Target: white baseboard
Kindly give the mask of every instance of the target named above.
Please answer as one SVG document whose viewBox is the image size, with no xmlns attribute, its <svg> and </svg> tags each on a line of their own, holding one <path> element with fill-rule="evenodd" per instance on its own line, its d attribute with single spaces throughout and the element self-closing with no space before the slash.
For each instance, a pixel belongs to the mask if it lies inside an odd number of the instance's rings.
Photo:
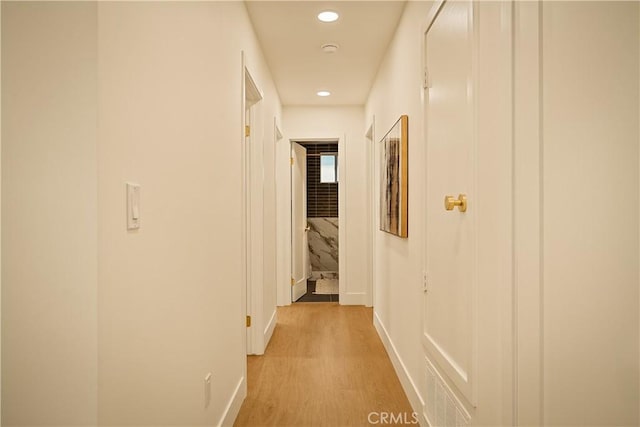
<svg viewBox="0 0 640 427">
<path fill-rule="evenodd" d="M 376 329 L 388 354 L 400 381 L 414 412 L 420 416 L 421 425 L 426 426 L 427 424 L 423 414 L 424 408 L 424 402 L 416 386 L 400 356 L 387 331 L 377 314 L 374 310 L 373 322 Z"/>
<path fill-rule="evenodd" d="M 246 378 L 243 375 L 239 381 L 219 421 L 218 426 L 219 427 L 233 426 L 240 410 L 242 404 L 247 394 Z"/>
<path fill-rule="evenodd" d="M 339 296 L 339 301 L 340 305 L 366 305 L 367 301 L 367 297 L 366 293 L 362 292 L 363 293 L 341 293 Z"/>
<path fill-rule="evenodd" d="M 277 311 L 274 307 L 274 310 L 270 319 L 264 331 L 264 344 L 265 352 L 274 331 L 277 321 Z"/>
</svg>

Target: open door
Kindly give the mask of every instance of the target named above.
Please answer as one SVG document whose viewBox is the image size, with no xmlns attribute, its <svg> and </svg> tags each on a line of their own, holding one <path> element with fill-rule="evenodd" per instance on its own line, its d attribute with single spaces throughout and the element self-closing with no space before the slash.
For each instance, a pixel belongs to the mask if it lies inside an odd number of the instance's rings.
<svg viewBox="0 0 640 427">
<path fill-rule="evenodd" d="M 260 354 L 264 353 L 263 294 L 262 284 L 263 278 L 263 233 L 264 235 L 262 172 L 263 165 L 262 150 L 262 137 L 258 131 L 254 137 L 251 131 L 252 126 L 259 128 L 262 124 L 262 103 L 263 95 L 253 79 L 244 62 L 244 54 L 242 54 L 243 72 L 243 96 L 242 100 L 243 110 L 241 131 L 244 138 L 242 149 L 243 205 L 242 210 L 243 246 L 242 250 L 243 278 L 244 283 L 242 295 L 245 302 L 247 354 Z"/>
<path fill-rule="evenodd" d="M 292 143 L 291 156 L 292 161 L 291 170 L 291 178 L 292 234 L 292 290 L 291 297 L 293 303 L 307 293 L 308 265 L 307 217 L 306 160 L 306 149 L 297 143 Z"/>
</svg>

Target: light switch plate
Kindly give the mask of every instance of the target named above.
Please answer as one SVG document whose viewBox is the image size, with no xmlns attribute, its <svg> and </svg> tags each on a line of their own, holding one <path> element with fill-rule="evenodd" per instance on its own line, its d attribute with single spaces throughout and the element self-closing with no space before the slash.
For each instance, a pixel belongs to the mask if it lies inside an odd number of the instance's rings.
<svg viewBox="0 0 640 427">
<path fill-rule="evenodd" d="M 127 194 L 127 230 L 134 230 L 140 228 L 140 185 L 138 184 L 126 182 Z"/>
</svg>

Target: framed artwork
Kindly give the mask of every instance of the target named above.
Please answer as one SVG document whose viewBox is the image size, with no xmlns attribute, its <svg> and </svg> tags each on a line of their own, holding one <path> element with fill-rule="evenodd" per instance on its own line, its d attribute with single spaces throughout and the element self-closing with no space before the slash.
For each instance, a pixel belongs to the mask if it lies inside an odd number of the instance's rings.
<svg viewBox="0 0 640 427">
<path fill-rule="evenodd" d="M 380 208 L 380 230 L 405 238 L 408 237 L 408 115 L 402 115 L 380 142 L 381 154 L 381 163 Z"/>
</svg>

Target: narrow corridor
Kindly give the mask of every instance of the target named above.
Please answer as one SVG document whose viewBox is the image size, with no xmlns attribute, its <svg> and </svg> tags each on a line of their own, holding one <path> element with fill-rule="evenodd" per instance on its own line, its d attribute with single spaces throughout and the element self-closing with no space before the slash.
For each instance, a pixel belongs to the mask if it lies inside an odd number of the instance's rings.
<svg viewBox="0 0 640 427">
<path fill-rule="evenodd" d="M 360 306 L 341 306 L 336 303 L 304 303 L 278 308 L 278 323 L 271 341 L 263 356 L 250 356 L 248 360 L 248 395 L 237 418 L 235 426 L 347 426 L 379 424 L 381 417 L 391 417 L 412 424 L 412 410 L 387 354 L 372 324 L 372 309 Z"/>
</svg>

